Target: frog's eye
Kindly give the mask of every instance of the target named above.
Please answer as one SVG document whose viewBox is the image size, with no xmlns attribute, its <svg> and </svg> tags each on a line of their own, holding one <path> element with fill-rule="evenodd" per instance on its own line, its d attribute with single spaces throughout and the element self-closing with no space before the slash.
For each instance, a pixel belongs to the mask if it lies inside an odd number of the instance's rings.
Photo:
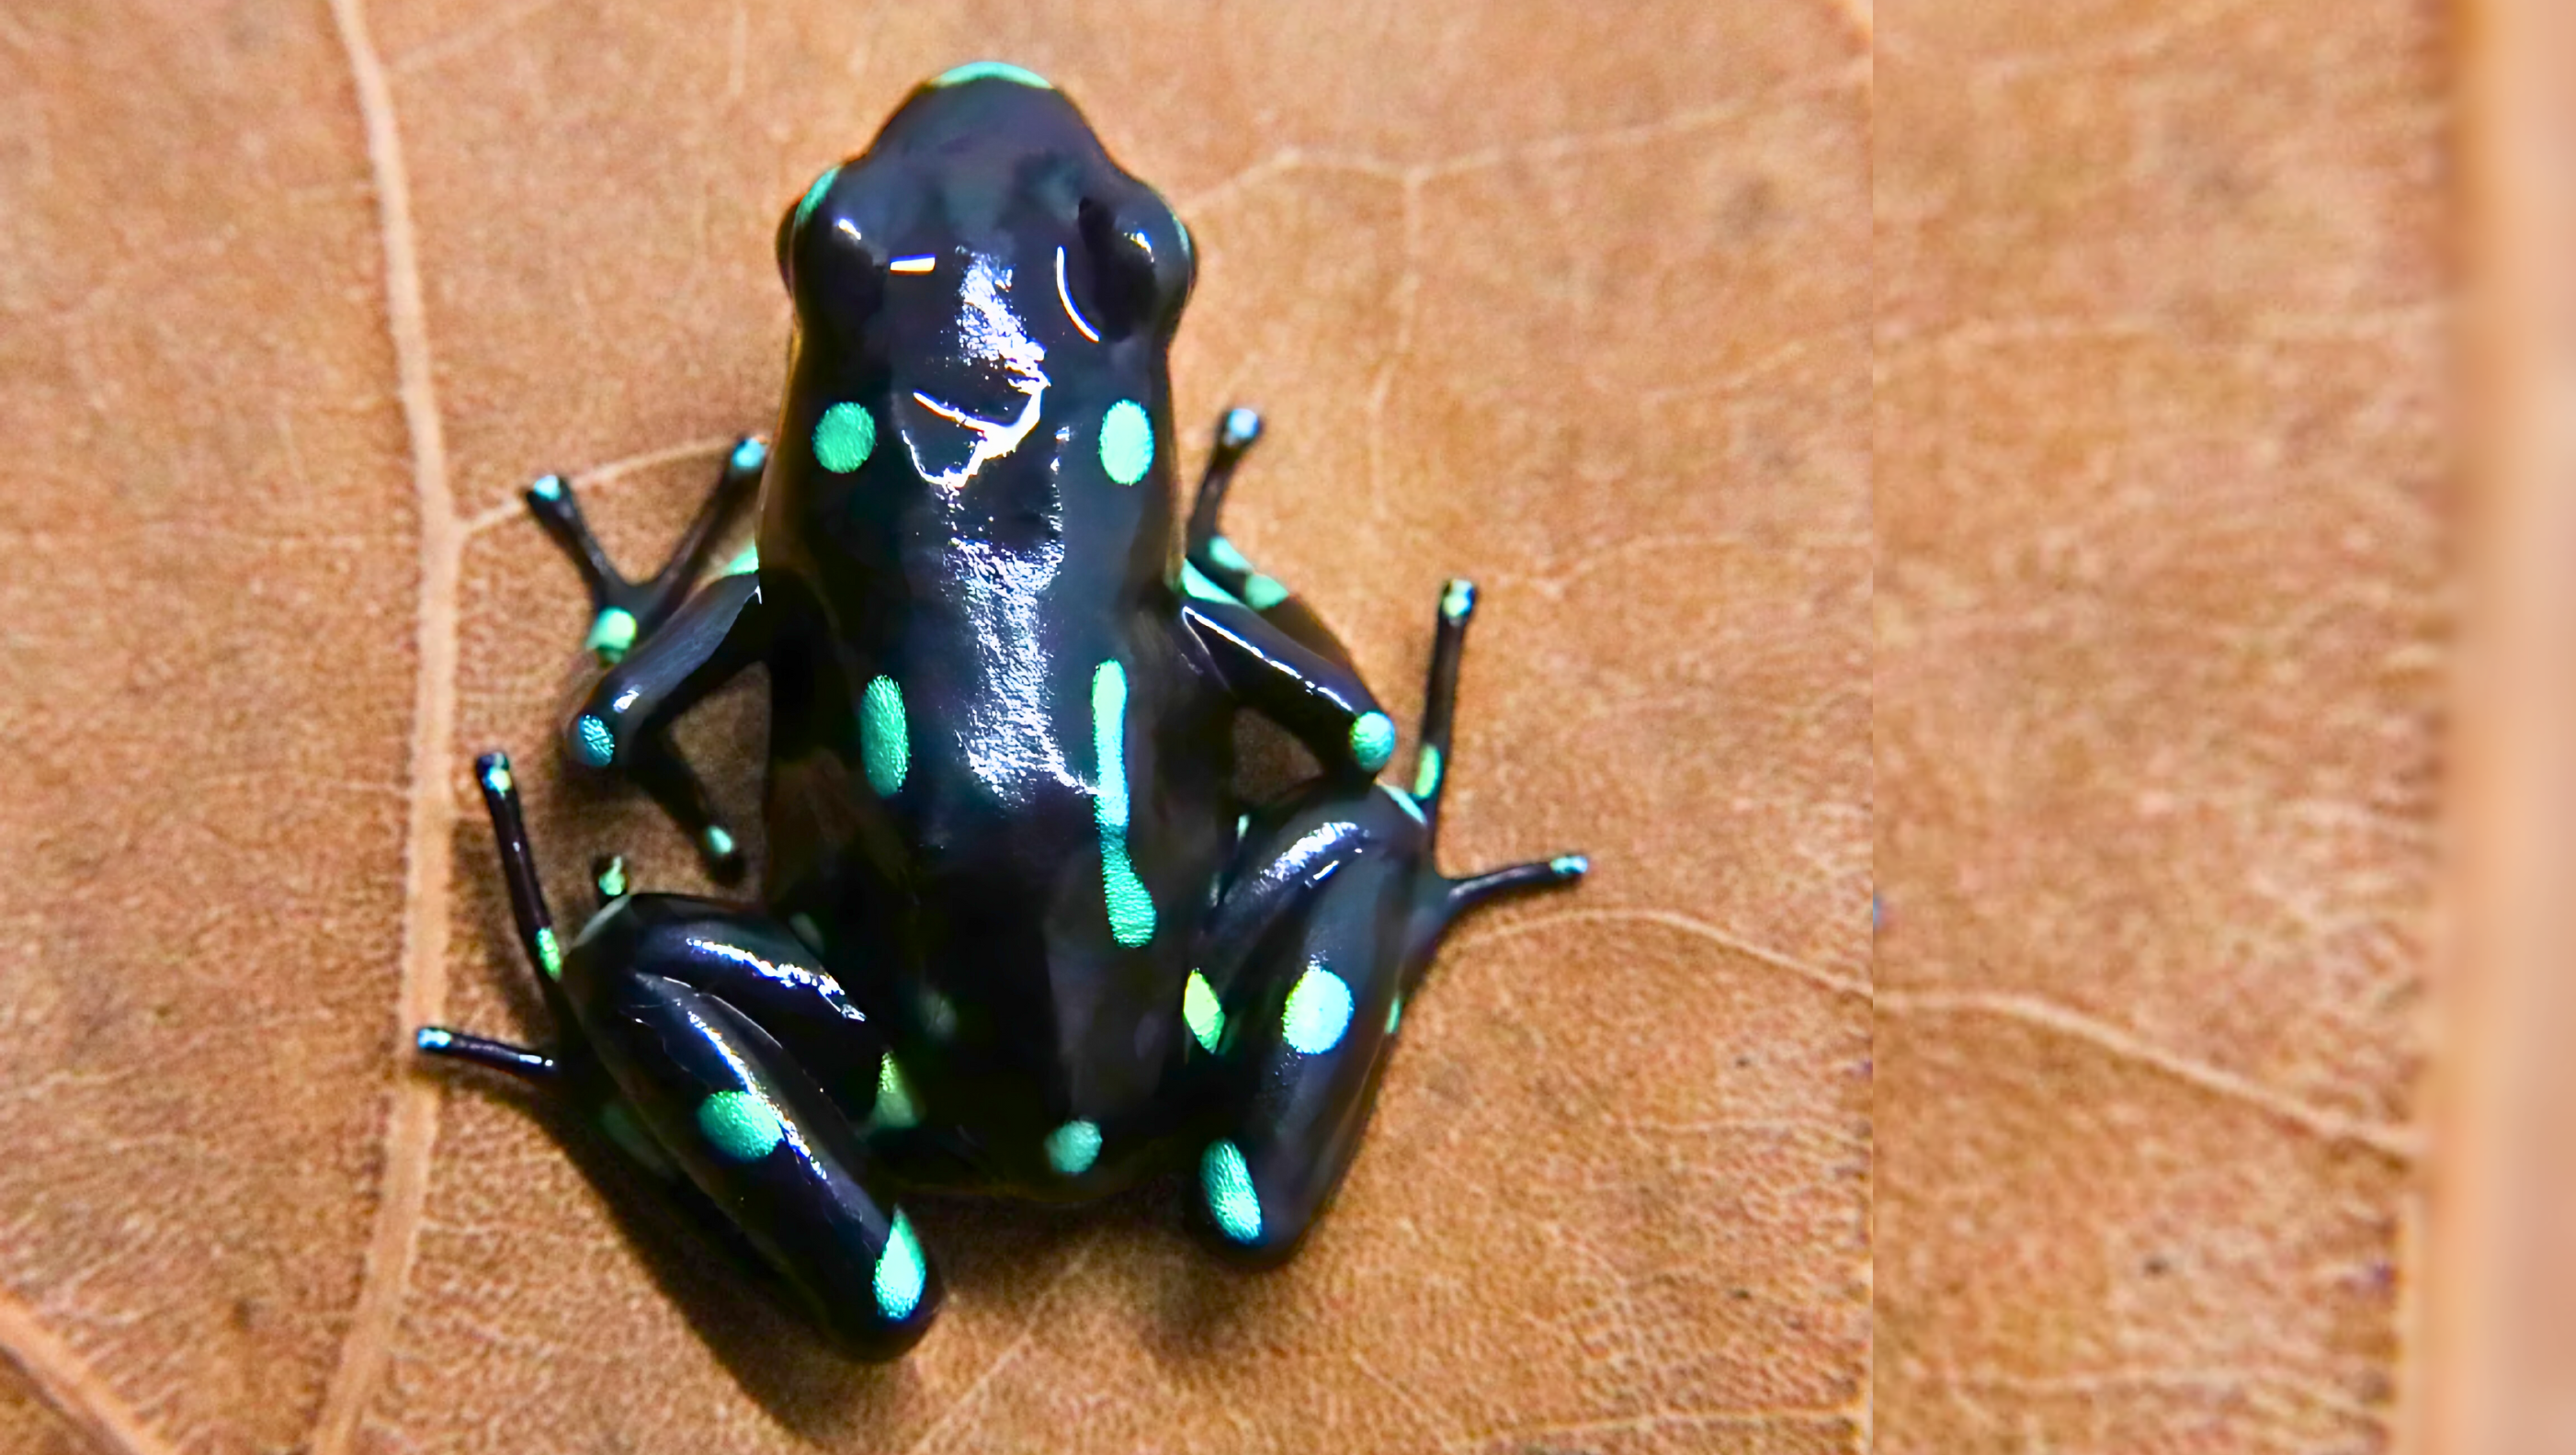
<svg viewBox="0 0 2576 1455">
<path fill-rule="evenodd" d="M 841 167 L 837 164 L 818 175 L 795 203 L 783 213 L 776 232 L 775 250 L 783 284 L 793 290 L 793 263 L 795 246 L 808 221 L 818 208 L 838 177 Z"/>
<path fill-rule="evenodd" d="M 1102 338 L 1118 338 L 1142 329 L 1170 328 L 1189 292 L 1193 270 L 1187 246 L 1171 213 L 1157 205 L 1149 210 L 1114 206 L 1086 197 L 1080 205 L 1078 225 L 1082 243 L 1081 257 L 1068 276 L 1068 302 Z"/>
</svg>

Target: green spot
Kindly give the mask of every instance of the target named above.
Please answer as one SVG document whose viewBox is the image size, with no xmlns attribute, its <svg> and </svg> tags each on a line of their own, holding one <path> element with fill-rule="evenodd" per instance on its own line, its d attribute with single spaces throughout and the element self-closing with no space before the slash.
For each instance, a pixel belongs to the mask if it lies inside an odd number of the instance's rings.
<svg viewBox="0 0 2576 1455">
<path fill-rule="evenodd" d="M 1550 868 L 1559 875 L 1568 878 L 1580 877 L 1588 873 L 1589 867 L 1588 857 L 1580 854 L 1560 856 L 1550 861 Z"/>
<path fill-rule="evenodd" d="M 1353 997 L 1347 984 L 1319 960 L 1311 963 L 1292 990 L 1282 1014 L 1283 1036 L 1289 1046 L 1303 1055 L 1319 1055 L 1338 1045 L 1353 1015 Z"/>
<path fill-rule="evenodd" d="M 748 472 L 758 470 L 764 466 L 767 455 L 767 445 L 757 438 L 744 438 L 730 454 L 730 465 L 736 472 Z"/>
<path fill-rule="evenodd" d="M 890 797 L 902 788 L 908 769 L 908 728 L 902 688 L 889 676 L 879 675 L 870 682 L 862 697 L 860 730 L 862 757 L 865 774 L 873 790 L 881 797 Z"/>
<path fill-rule="evenodd" d="M 612 1100 L 601 1107 L 597 1123 L 611 1141 L 631 1158 L 658 1177 L 667 1179 L 675 1175 L 676 1170 L 667 1155 L 636 1120 L 622 1100 Z"/>
<path fill-rule="evenodd" d="M 576 729 L 579 755 L 589 766 L 603 768 L 609 766 L 614 759 L 615 745 L 614 738 L 604 721 L 595 715 L 585 714 L 577 720 Z"/>
<path fill-rule="evenodd" d="M 710 825 L 703 831 L 702 841 L 708 854 L 721 860 L 734 854 L 737 846 L 734 837 L 719 825 Z"/>
<path fill-rule="evenodd" d="M 1257 610 L 1267 610 L 1286 600 L 1291 593 L 1281 582 L 1265 574 L 1253 573 L 1244 584 L 1244 599 L 1246 604 Z"/>
<path fill-rule="evenodd" d="M 1441 612 L 1445 620 L 1453 622 L 1463 621 L 1473 610 L 1477 594 L 1472 582 L 1462 579 L 1452 579 L 1445 587 L 1441 604 Z"/>
<path fill-rule="evenodd" d="M 1079 1176 L 1093 1165 L 1102 1146 L 1102 1134 L 1097 1125 L 1087 1120 L 1073 1120 L 1064 1124 L 1048 1135 L 1044 1143 L 1050 1164 L 1058 1174 L 1069 1177 Z"/>
<path fill-rule="evenodd" d="M 878 1078 L 878 1095 L 873 1110 L 873 1118 L 878 1125 L 893 1128 L 907 1128 L 919 1124 L 919 1110 L 908 1085 L 890 1052 L 881 1056 Z"/>
<path fill-rule="evenodd" d="M 1255 569 L 1247 557 L 1224 536 L 1218 535 L 1211 538 L 1207 548 L 1210 558 L 1221 567 L 1230 571 L 1250 575 Z"/>
<path fill-rule="evenodd" d="M 600 868 L 595 880 L 598 893 L 603 899 L 612 900 L 624 897 L 630 890 L 626 865 L 621 855 L 609 858 Z"/>
<path fill-rule="evenodd" d="M 821 173 L 810 185 L 796 206 L 792 231 L 800 231 L 836 178 L 840 169 L 837 165 Z"/>
<path fill-rule="evenodd" d="M 1385 1034 L 1390 1037 L 1396 1034 L 1402 1017 L 1403 1001 L 1400 996 L 1391 1001 L 1385 1026 Z"/>
<path fill-rule="evenodd" d="M 917 1308 L 925 1283 L 925 1265 L 920 1245 L 905 1213 L 897 1209 L 886 1245 L 877 1261 L 873 1279 L 873 1291 L 882 1316 L 890 1322 L 900 1322 Z"/>
<path fill-rule="evenodd" d="M 863 404 L 844 400 L 826 409 L 814 428 L 812 442 L 814 459 L 826 470 L 835 473 L 849 473 L 861 467 L 872 453 L 876 438 L 874 419 Z"/>
<path fill-rule="evenodd" d="M 1429 799 L 1437 793 L 1441 784 L 1443 769 L 1442 755 L 1437 747 L 1426 743 L 1420 749 L 1417 770 L 1412 792 L 1417 799 Z"/>
<path fill-rule="evenodd" d="M 1369 711 L 1355 720 L 1349 732 L 1349 746 L 1353 760 L 1363 771 L 1374 773 L 1384 766 L 1392 754 L 1395 742 L 1395 729 L 1390 719 L 1383 712 Z"/>
<path fill-rule="evenodd" d="M 747 547 L 724 568 L 723 575 L 755 574 L 759 568 L 759 549 L 755 544 Z"/>
<path fill-rule="evenodd" d="M 1227 604 L 1240 604 L 1236 598 L 1210 579 L 1193 564 L 1184 560 L 1181 569 L 1181 585 L 1185 593 L 1198 599 Z"/>
<path fill-rule="evenodd" d="M 634 644 L 638 633 L 638 624 L 632 614 L 623 609 L 612 606 L 601 610 L 596 616 L 584 645 L 603 666 L 612 666 L 621 661 Z"/>
<path fill-rule="evenodd" d="M 696 1119 L 701 1132 L 716 1150 L 733 1161 L 749 1163 L 770 1154 L 784 1137 L 784 1125 L 775 1110 L 757 1093 L 739 1090 L 725 1090 L 710 1094 L 698 1107 Z"/>
<path fill-rule="evenodd" d="M 515 783 L 507 759 L 496 757 L 487 768 L 483 776 L 483 783 L 491 793 L 506 795 L 512 791 Z"/>
<path fill-rule="evenodd" d="M 1101 838 L 1104 891 L 1108 919 L 1116 942 L 1131 949 L 1150 942 L 1157 915 L 1151 896 L 1135 872 L 1126 844 L 1129 816 L 1129 802 L 1124 761 L 1126 678 L 1122 664 L 1113 659 L 1102 662 L 1095 671 L 1093 690 L 1094 730 L 1098 777 L 1094 790 L 1096 824 Z"/>
<path fill-rule="evenodd" d="M 1204 1050 L 1213 1053 L 1224 1030 L 1225 1016 L 1221 1003 L 1202 974 L 1193 969 L 1185 985 L 1183 1004 L 1184 1019 L 1193 1037 Z"/>
<path fill-rule="evenodd" d="M 1221 1232 L 1237 1243 L 1250 1244 L 1260 1237 L 1262 1222 L 1259 1202 L 1242 1152 L 1230 1141 L 1216 1141 L 1204 1152 L 1200 1171 L 1203 1195 L 1211 1215 Z"/>
<path fill-rule="evenodd" d="M 1151 421 L 1143 407 L 1134 400 L 1121 400 L 1109 408 L 1101 423 L 1098 444 L 1100 460 L 1105 471 L 1119 484 L 1132 486 L 1144 477 L 1152 463 L 1155 447 Z"/>
<path fill-rule="evenodd" d="M 536 957 L 542 970 L 549 979 L 560 979 L 563 957 L 557 935 L 551 926 L 540 926 L 533 935 Z"/>
<path fill-rule="evenodd" d="M 985 60 L 960 65 L 940 74 L 930 84 L 935 88 L 944 88 L 984 79 L 1002 80 L 1039 89 L 1055 89 L 1046 79 L 1022 67 L 1004 62 Z"/>
<path fill-rule="evenodd" d="M 1151 941 L 1156 924 L 1156 911 L 1150 893 L 1134 870 L 1123 839 L 1104 850 L 1104 892 L 1107 914 L 1113 936 L 1120 945 L 1131 948 L 1140 947 Z"/>
</svg>

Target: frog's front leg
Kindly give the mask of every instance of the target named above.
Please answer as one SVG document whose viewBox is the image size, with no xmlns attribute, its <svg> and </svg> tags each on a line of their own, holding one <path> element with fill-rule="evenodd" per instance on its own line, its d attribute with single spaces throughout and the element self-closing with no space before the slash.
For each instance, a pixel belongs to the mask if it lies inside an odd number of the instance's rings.
<svg viewBox="0 0 2576 1455">
<path fill-rule="evenodd" d="M 569 483 L 560 475 L 541 476 L 522 493 L 531 514 L 572 560 L 591 597 L 594 618 L 585 645 L 603 666 L 615 666 L 637 643 L 661 626 L 685 599 L 722 524 L 756 487 L 767 460 L 767 444 L 755 437 L 743 437 L 729 451 L 713 487 L 663 567 L 651 578 L 633 582 L 620 573 L 588 526 Z"/>
<path fill-rule="evenodd" d="M 1454 581 L 1444 593 L 1428 688 L 1416 796 L 1391 786 L 1310 785 L 1281 806 L 1255 815 L 1239 871 L 1212 917 L 1184 995 L 1184 1018 L 1225 1108 L 1222 1125 L 1200 1153 L 1198 1220 L 1217 1246 L 1258 1263 L 1287 1257 L 1337 1188 L 1359 1144 L 1403 1012 L 1445 933 L 1460 914 L 1503 894 L 1575 882 L 1589 865 L 1571 854 L 1452 880 L 1436 869 L 1436 834 L 1461 652 L 1475 592 Z"/>
<path fill-rule="evenodd" d="M 621 770 L 646 791 L 701 848 L 713 873 L 727 883 L 739 875 L 743 864 L 735 838 L 718 819 L 703 783 L 680 755 L 670 736 L 670 725 L 680 714 L 765 655 L 769 625 L 755 572 L 726 575 L 702 588 L 604 675 L 565 726 L 565 747 L 571 756 L 589 768 Z"/>
<path fill-rule="evenodd" d="M 1257 411 L 1239 406 L 1227 409 L 1220 418 L 1187 527 L 1185 549 L 1187 562 L 1206 584 L 1253 609 L 1288 636 L 1323 657 L 1346 668 L 1352 666 L 1348 651 L 1321 618 L 1283 583 L 1261 571 L 1222 533 L 1221 518 L 1226 495 L 1242 458 L 1263 434 L 1263 423 Z"/>
<path fill-rule="evenodd" d="M 605 1129 L 697 1218 L 740 1235 L 793 1301 L 840 1344 L 862 1358 L 892 1358 L 921 1337 L 941 1301 L 940 1283 L 861 1132 L 859 1117 L 876 1102 L 881 1037 L 798 940 L 770 919 L 707 900 L 669 895 L 615 895 L 569 948 L 557 940 L 538 884 L 507 763 L 493 756 L 479 768 L 523 942 L 541 970 L 546 998 L 570 1033 L 562 1053 L 553 1056 L 430 1027 L 417 1036 L 423 1051 L 466 1059 L 596 1103 Z"/>
<path fill-rule="evenodd" d="M 1305 645 L 1244 604 L 1192 583 L 1181 603 L 1181 617 L 1208 668 L 1238 702 L 1273 719 L 1307 746 L 1331 776 L 1372 775 L 1388 761 L 1395 743 L 1395 728 L 1355 669 Z"/>
</svg>

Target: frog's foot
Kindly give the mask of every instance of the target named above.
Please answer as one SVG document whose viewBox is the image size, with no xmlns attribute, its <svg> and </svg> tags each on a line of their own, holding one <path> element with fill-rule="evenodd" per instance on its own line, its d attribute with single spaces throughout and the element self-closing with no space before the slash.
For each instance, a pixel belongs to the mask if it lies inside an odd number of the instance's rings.
<svg viewBox="0 0 2576 1455">
<path fill-rule="evenodd" d="M 701 571 L 707 551 L 728 516 L 745 501 L 760 478 L 767 459 L 767 444 L 755 437 L 744 437 L 729 450 L 716 483 L 662 570 L 645 581 L 630 581 L 619 572 L 585 521 L 569 483 L 560 475 L 543 475 L 523 491 L 523 499 L 540 524 L 571 557 L 591 597 L 594 618 L 585 645 L 604 666 L 613 666 L 672 615 Z M 749 552 L 729 569 L 750 569 L 756 562 Z"/>
<path fill-rule="evenodd" d="M 1227 409 L 1220 420 L 1191 514 L 1186 541 L 1186 587 L 1194 593 L 1238 602 L 1261 614 L 1292 639 L 1330 661 L 1346 668 L 1352 664 L 1347 650 L 1326 624 L 1282 582 L 1259 571 L 1221 531 L 1221 515 L 1225 498 L 1240 459 L 1260 437 L 1264 426 L 1257 412 L 1240 406 Z"/>
<path fill-rule="evenodd" d="M 1427 837 L 1425 856 L 1435 862 L 1440 810 L 1450 770 L 1456 699 L 1466 635 L 1478 603 L 1478 591 L 1471 581 L 1460 578 L 1447 581 L 1441 595 L 1426 689 L 1421 736 L 1408 798 L 1420 813 Z M 1512 865 L 1453 880 L 1431 875 L 1443 888 L 1437 893 L 1424 895 L 1417 906 L 1414 931 L 1416 959 L 1423 965 L 1452 920 L 1477 906 L 1512 894 L 1571 884 L 1589 872 L 1589 860 L 1582 854 L 1561 854 L 1546 860 Z"/>
</svg>

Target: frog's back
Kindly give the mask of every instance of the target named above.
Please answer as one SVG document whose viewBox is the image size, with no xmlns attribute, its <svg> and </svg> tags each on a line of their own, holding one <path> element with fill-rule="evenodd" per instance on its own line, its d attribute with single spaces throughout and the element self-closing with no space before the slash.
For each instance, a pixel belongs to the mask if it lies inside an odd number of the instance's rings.
<svg viewBox="0 0 2576 1455">
<path fill-rule="evenodd" d="M 774 619 L 769 901 L 807 927 L 871 1013 L 889 1022 L 912 1094 L 990 1179 L 1016 1185 L 1044 1179 L 1046 1133 L 1077 1121 L 1105 1131 L 1110 1149 L 1151 1136 L 1143 1118 L 1174 1045 L 1189 923 L 1225 843 L 1224 707 L 1184 659 L 1169 575 L 1172 525 L 1166 348 L 1189 282 L 1187 242 L 1162 201 L 1109 160 L 1077 112 L 1054 91 L 1002 79 L 917 92 L 865 155 L 826 175 L 781 227 L 780 252 L 799 318 L 789 389 L 762 499 L 761 587 Z"/>
</svg>

